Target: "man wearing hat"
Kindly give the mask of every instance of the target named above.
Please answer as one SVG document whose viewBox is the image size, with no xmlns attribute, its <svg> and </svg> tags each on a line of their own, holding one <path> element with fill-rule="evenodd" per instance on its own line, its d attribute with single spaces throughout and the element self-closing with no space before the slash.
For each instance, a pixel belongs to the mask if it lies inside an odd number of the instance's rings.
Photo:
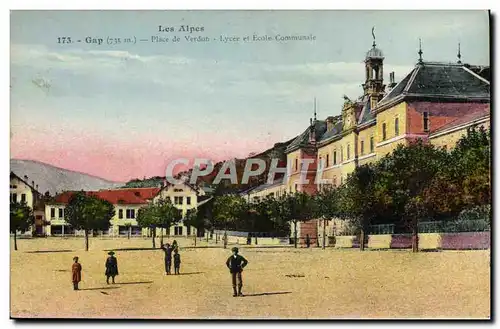
<svg viewBox="0 0 500 329">
<path fill-rule="evenodd" d="M 232 277 L 233 293 L 233 297 L 239 296 L 243 296 L 242 291 L 242 273 L 243 269 L 249 262 L 242 256 L 238 254 L 238 250 L 237 246 L 232 248 L 233 255 L 228 258 L 225 265 L 229 268 Z M 238 293 L 236 289 L 237 284 L 238 280 Z"/>
<path fill-rule="evenodd" d="M 111 252 L 108 252 L 109 257 L 107 259 L 105 265 L 106 269 L 105 274 L 107 279 L 106 280 L 107 284 L 109 284 L 109 279 L 111 276 L 113 285 L 115 282 L 115 278 L 118 274 L 117 259 L 114 255 L 115 254 L 113 251 L 109 251 Z"/>
<path fill-rule="evenodd" d="M 72 266 L 72 279 L 74 290 L 79 290 L 78 285 L 81 280 L 81 275 L 82 267 L 80 263 L 78 263 L 78 260 L 79 258 L 75 256 L 73 259 L 74 262 Z"/>
</svg>

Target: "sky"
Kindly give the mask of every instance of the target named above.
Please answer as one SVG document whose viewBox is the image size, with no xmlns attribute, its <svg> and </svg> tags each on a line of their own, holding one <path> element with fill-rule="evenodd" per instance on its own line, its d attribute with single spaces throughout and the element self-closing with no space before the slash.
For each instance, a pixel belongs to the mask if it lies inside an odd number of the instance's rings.
<svg viewBox="0 0 500 329">
<path fill-rule="evenodd" d="M 300 134 L 307 126 L 313 113 L 313 99 L 317 99 L 318 120 L 341 113 L 344 93 L 353 99 L 361 95 L 364 78 L 364 56 L 371 47 L 373 26 L 377 45 L 384 53 L 384 80 L 394 71 L 397 82 L 410 72 L 418 58 L 419 37 L 422 41 L 423 60 L 455 62 L 460 41 L 463 62 L 489 66 L 489 20 L 487 11 L 310 11 L 11 11 L 10 99 L 11 109 L 11 158 L 35 160 L 117 181 L 165 174 L 166 165 L 173 159 L 202 157 L 218 161 L 260 152 Z M 290 41 L 242 41 L 243 36 L 279 35 L 314 35 L 314 40 Z M 178 32 L 181 24 L 204 29 L 199 32 Z M 209 37 L 209 42 L 187 42 L 184 36 Z M 168 37 L 171 41 L 164 43 L 151 43 L 152 36 Z M 87 37 L 104 40 L 102 44 L 85 43 Z M 221 42 L 221 37 L 240 37 L 239 41 Z M 175 28 L 175 32 L 159 32 L 159 26 Z M 120 44 L 107 44 L 108 38 L 120 38 Z M 73 43 L 57 43 L 63 37 L 70 37 Z M 171 43 L 173 36 L 179 36 L 180 42 Z M 135 39 L 136 43 L 125 43 L 126 38 Z"/>
</svg>

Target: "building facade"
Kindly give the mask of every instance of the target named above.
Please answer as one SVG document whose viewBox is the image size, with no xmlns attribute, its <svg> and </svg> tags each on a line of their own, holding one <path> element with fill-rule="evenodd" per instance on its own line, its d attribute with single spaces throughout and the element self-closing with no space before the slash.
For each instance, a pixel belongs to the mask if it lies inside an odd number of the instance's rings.
<svg viewBox="0 0 500 329">
<path fill-rule="evenodd" d="M 286 151 L 289 169 L 289 177 L 280 184 L 264 185 L 253 190 L 256 197 L 260 198 L 281 189 L 289 193 L 302 191 L 313 195 L 325 185 L 339 186 L 344 183 L 347 177 L 358 166 L 376 161 L 395 150 L 399 145 L 406 145 L 419 139 L 447 149 L 453 148 L 461 137 L 466 134 L 468 128 L 475 126 L 482 126 L 486 128 L 490 127 L 490 96 L 489 67 L 474 66 L 462 63 L 460 52 L 456 63 L 425 62 L 422 58 L 423 51 L 419 49 L 419 59 L 414 68 L 397 84 L 394 80 L 394 72 L 389 73 L 389 85 L 385 85 L 383 70 L 385 57 L 374 41 L 372 47 L 366 54 L 364 62 L 365 74 L 361 95 L 354 100 L 344 95 L 344 104 L 340 115 L 328 117 L 324 120 L 316 120 L 316 110 L 307 130 L 295 138 Z M 309 235 L 313 243 L 323 230 L 321 221 L 313 220 L 299 225 L 298 231 L 302 244 L 304 236 Z M 301 185 L 298 179 L 301 175 L 308 178 L 309 182 Z M 332 233 L 335 229 L 335 224 L 326 229 Z M 303 162 L 309 162 L 307 168 L 303 168 Z M 252 199 L 250 190 L 249 201 Z"/>
<path fill-rule="evenodd" d="M 19 203 L 24 203 L 33 210 L 33 214 L 35 219 L 34 226 L 27 232 L 18 232 L 23 233 L 39 235 L 45 235 L 45 221 L 43 199 L 41 193 L 37 191 L 37 186 L 33 180 L 30 185 L 28 176 L 20 177 L 13 172 L 10 172 L 10 202 Z"/>
</svg>

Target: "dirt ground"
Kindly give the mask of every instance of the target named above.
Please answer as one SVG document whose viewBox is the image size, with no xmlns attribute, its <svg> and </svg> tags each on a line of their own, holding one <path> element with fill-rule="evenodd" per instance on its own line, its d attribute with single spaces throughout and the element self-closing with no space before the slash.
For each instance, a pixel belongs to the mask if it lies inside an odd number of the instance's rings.
<svg viewBox="0 0 500 329">
<path fill-rule="evenodd" d="M 151 241 L 139 238 L 106 240 L 95 238 L 90 240 L 90 250 L 85 252 L 83 238 L 44 238 L 18 240 L 19 251 L 11 250 L 11 317 L 109 318 L 218 318 L 251 318 L 255 319 L 300 318 L 490 318 L 490 251 L 451 251 L 413 254 L 407 251 L 374 251 L 277 248 L 240 248 L 241 253 L 250 262 L 243 275 L 245 297 L 232 298 L 231 280 L 225 262 L 230 253 L 219 245 L 208 248 L 188 248 L 192 241 L 179 240 L 182 260 L 181 275 L 164 276 L 163 252 L 159 250 L 118 250 L 122 248 L 151 248 Z M 104 263 L 109 249 L 115 249 L 120 272 L 115 285 L 106 285 L 104 273 Z M 72 291 L 71 274 L 72 257 L 78 255 L 83 268 L 80 291 Z"/>
</svg>

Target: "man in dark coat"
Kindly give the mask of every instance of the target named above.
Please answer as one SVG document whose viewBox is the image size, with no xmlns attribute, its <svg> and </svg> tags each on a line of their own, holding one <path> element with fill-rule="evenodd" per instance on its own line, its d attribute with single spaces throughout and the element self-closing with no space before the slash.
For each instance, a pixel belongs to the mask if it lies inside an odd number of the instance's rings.
<svg viewBox="0 0 500 329">
<path fill-rule="evenodd" d="M 81 275 L 82 267 L 80 263 L 78 263 L 78 257 L 74 257 L 73 260 L 74 262 L 72 266 L 72 279 L 74 290 L 79 290 L 78 285 L 81 280 Z"/>
<path fill-rule="evenodd" d="M 306 243 L 306 247 L 309 248 L 310 246 L 310 238 L 308 234 L 307 233 L 305 241 Z"/>
<path fill-rule="evenodd" d="M 181 258 L 179 252 L 178 254 L 178 249 L 175 249 L 174 252 L 174 273 L 176 274 L 180 274 L 180 270 Z"/>
<path fill-rule="evenodd" d="M 112 278 L 112 282 L 114 285 L 115 281 L 115 277 L 119 274 L 118 272 L 117 259 L 118 258 L 114 257 L 114 253 L 115 252 L 111 251 L 108 254 L 109 256 L 106 261 L 105 265 L 106 269 L 105 274 L 107 279 L 106 280 L 107 284 L 109 284 L 109 278 L 111 277 Z"/>
<path fill-rule="evenodd" d="M 238 254 L 238 250 L 237 246 L 232 248 L 233 255 L 228 258 L 225 265 L 229 268 L 232 278 L 233 293 L 233 297 L 239 296 L 243 296 L 242 291 L 242 273 L 243 269 L 249 262 L 242 256 Z M 236 286 L 238 286 L 238 291 L 237 293 Z"/>
<path fill-rule="evenodd" d="M 166 245 L 161 245 L 161 249 L 165 252 L 165 275 L 169 275 L 171 274 L 171 270 L 172 254 L 173 249 L 168 242 Z"/>
</svg>

